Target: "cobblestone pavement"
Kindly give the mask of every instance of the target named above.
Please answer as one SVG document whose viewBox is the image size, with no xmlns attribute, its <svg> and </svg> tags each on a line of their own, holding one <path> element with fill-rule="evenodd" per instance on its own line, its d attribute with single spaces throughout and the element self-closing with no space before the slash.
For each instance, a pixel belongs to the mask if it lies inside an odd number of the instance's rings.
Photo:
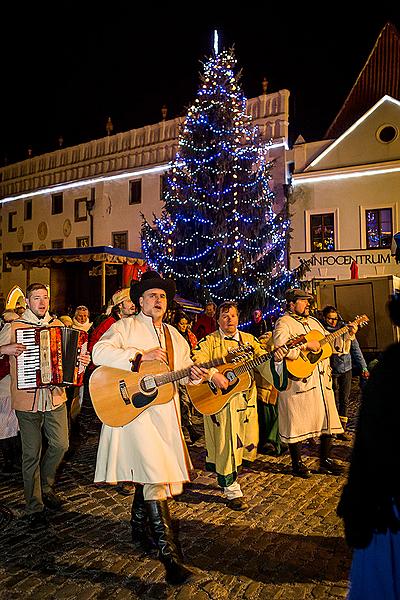
<svg viewBox="0 0 400 600">
<path fill-rule="evenodd" d="M 304 480 L 291 476 L 289 454 L 278 457 L 260 455 L 252 467 L 243 469 L 240 481 L 250 508 L 244 512 L 233 512 L 226 507 L 212 475 L 203 470 L 205 454 L 202 439 L 190 448 L 194 468 L 192 482 L 185 487 L 184 494 L 171 502 L 171 514 L 179 524 L 181 545 L 187 562 L 197 574 L 194 582 L 180 587 L 169 586 L 164 581 L 164 569 L 154 556 L 146 556 L 131 544 L 129 525 L 131 498 L 120 495 L 113 486 L 92 484 L 98 437 L 88 438 L 72 459 L 63 464 L 57 489 L 65 499 L 63 511 L 49 514 L 51 525 L 47 530 L 33 533 L 27 529 L 23 509 L 22 481 L 20 476 L 0 476 L 0 598 L 10 600 L 18 598 L 51 599 L 112 599 L 244 600 L 345 598 L 351 555 L 344 541 L 342 525 L 335 513 L 338 500 L 345 478 L 317 474 L 318 450 L 304 443 L 305 459 L 314 471 L 312 479 Z M 333 456 L 346 465 L 350 457 L 351 442 L 336 442 Z M 353 394 L 350 430 L 354 425 L 358 404 L 358 393 L 356 389 Z"/>
</svg>

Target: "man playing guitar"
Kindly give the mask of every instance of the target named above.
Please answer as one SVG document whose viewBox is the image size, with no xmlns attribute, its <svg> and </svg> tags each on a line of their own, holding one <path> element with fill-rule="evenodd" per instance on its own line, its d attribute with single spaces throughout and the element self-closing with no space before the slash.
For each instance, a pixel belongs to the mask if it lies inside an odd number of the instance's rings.
<svg viewBox="0 0 400 600">
<path fill-rule="evenodd" d="M 328 357 L 317 363 L 309 376 L 304 378 L 290 379 L 287 388 L 279 393 L 279 430 L 282 441 L 289 445 L 293 474 L 308 479 L 311 474 L 301 457 L 301 442 L 309 438 L 320 437 L 320 472 L 338 475 L 342 473 L 342 467 L 330 458 L 331 440 L 333 434 L 342 434 L 343 430 L 336 407 L 332 384 L 331 370 Z M 314 300 L 311 294 L 301 289 L 292 288 L 286 291 L 286 313 L 276 321 L 273 337 L 275 345 L 280 346 L 286 343 L 290 337 L 308 333 L 313 330 L 319 332 L 324 336 L 329 335 L 319 321 L 310 315 L 310 305 Z M 318 354 L 322 346 L 318 340 L 312 338 L 301 348 L 290 350 L 287 355 L 288 368 L 290 372 L 290 361 L 298 359 L 301 352 L 311 351 Z M 344 342 L 349 348 L 358 326 L 348 326 L 348 333 L 344 333 Z"/>
<path fill-rule="evenodd" d="M 125 426 L 114 428 L 111 436 L 109 427 L 102 429 L 97 458 L 95 481 L 132 481 L 136 483 L 131 516 L 132 538 L 146 549 L 155 541 L 161 562 L 165 565 L 167 583 L 182 584 L 192 577 L 192 572 L 182 563 L 173 533 L 167 499 L 182 492 L 184 482 L 188 482 L 190 461 L 180 426 L 179 396 L 176 388 L 171 401 L 163 404 L 150 406 Z M 118 321 L 109 328 L 93 348 L 93 362 L 97 365 L 104 365 L 130 371 L 132 362 L 137 371 L 142 361 L 158 361 L 168 364 L 170 370 L 187 368 L 192 365 L 188 343 L 174 327 L 163 324 L 163 318 L 175 294 L 175 282 L 171 279 L 164 279 L 155 271 L 146 271 L 139 282 L 131 282 L 131 299 L 140 310 L 138 315 Z M 201 380 L 209 372 L 193 365 L 189 374 L 192 381 Z"/>
<path fill-rule="evenodd" d="M 248 506 L 244 499 L 237 475 L 243 460 L 254 461 L 256 457 L 258 440 L 257 395 L 254 377 L 250 377 L 248 389 L 243 392 L 233 392 L 229 402 L 216 414 L 204 417 L 206 447 L 207 451 L 206 469 L 216 473 L 218 484 L 222 488 L 228 507 L 234 510 L 245 510 Z M 236 303 L 227 301 L 222 303 L 217 310 L 218 331 L 211 333 L 201 340 L 193 354 L 195 362 L 200 363 L 225 354 L 231 347 L 243 343 L 252 345 L 255 357 L 265 353 L 258 340 L 250 334 L 238 330 L 239 313 Z M 258 368 L 262 376 L 277 387 L 283 385 L 280 375 L 274 368 L 274 360 L 265 363 Z M 211 382 L 221 389 L 228 389 L 229 381 L 223 374 L 214 369 L 210 369 Z M 282 348 L 276 351 L 275 360 L 283 366 L 282 360 L 287 351 Z"/>
</svg>

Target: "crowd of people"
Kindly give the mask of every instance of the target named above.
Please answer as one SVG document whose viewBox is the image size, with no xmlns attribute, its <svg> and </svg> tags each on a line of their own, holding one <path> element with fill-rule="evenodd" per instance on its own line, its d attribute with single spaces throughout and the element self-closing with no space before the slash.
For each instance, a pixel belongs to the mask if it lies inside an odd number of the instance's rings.
<svg viewBox="0 0 400 600">
<path fill-rule="evenodd" d="M 332 439 L 350 441 L 346 429 L 353 368 L 358 368 L 363 382 L 369 379 L 369 371 L 356 338 L 357 324 L 345 324 L 334 306 L 324 307 L 321 313 L 312 312 L 314 297 L 302 289 L 287 289 L 285 312 L 274 323 L 264 318 L 261 309 L 255 310 L 247 332 L 240 326 L 240 310 L 235 302 L 208 303 L 203 313 L 192 321 L 190 315 L 180 309 L 171 312 L 176 291 L 175 283 L 150 270 L 129 287 L 115 292 L 105 313 L 91 321 L 88 308 L 80 304 L 71 316 L 50 315 L 48 291 L 43 284 L 31 284 L 26 291 L 26 309 L 20 314 L 5 311 L 0 335 L 0 437 L 4 476 L 20 470 L 22 474 L 29 528 L 34 529 L 48 526 L 48 511 L 61 510 L 63 501 L 55 489 L 57 468 L 74 447 L 74 440 L 87 434 L 90 420 L 98 424 L 99 440 L 94 480 L 117 486 L 120 493 L 133 496 L 131 519 L 132 540 L 146 551 L 155 546 L 166 571 L 166 582 L 179 585 L 193 578 L 193 572 L 185 565 L 171 523 L 168 499 L 182 492 L 184 484 L 189 481 L 191 465 L 188 447 L 202 437 L 194 397 L 219 399 L 219 408 L 203 410 L 205 469 L 214 472 L 228 509 L 242 511 L 249 508 L 239 478 L 241 466 L 255 460 L 258 452 L 279 454 L 289 450 L 293 475 L 306 479 L 313 475 L 303 459 L 302 444 L 308 440 L 320 439 L 319 473 L 330 475 L 343 475 L 343 465 L 331 458 Z M 18 327 L 66 326 L 88 333 L 88 346 L 78 357 L 85 374 L 83 384 L 78 387 L 40 386 L 20 390 L 17 384 L 16 360 L 27 348 L 15 337 Z M 91 402 L 89 384 L 91 374 L 101 365 L 126 371 L 147 373 L 146 386 L 130 400 L 145 410 L 122 427 L 112 427 L 97 420 Z M 375 527 L 381 533 L 398 531 L 397 487 L 385 487 L 384 508 L 373 505 L 378 516 L 370 519 L 368 532 L 359 532 L 360 523 L 351 524 L 351 506 L 363 502 L 357 487 L 360 476 L 354 466 L 343 495 L 339 512 L 344 517 L 349 543 L 369 543 Z M 157 402 L 157 374 L 165 371 L 165 364 L 177 376 L 166 402 Z M 224 366 L 224 356 L 251 348 L 242 360 L 246 367 L 240 376 Z M 360 447 L 368 441 L 357 431 L 355 458 L 364 470 Z M 323 351 L 323 342 L 327 334 L 343 329 L 335 338 L 327 355 Z M 382 368 L 387 369 L 395 358 L 384 355 Z M 368 383 L 365 394 L 369 399 L 371 387 Z M 370 418 L 360 419 L 360 427 Z M 372 376 L 371 385 L 378 385 Z"/>
</svg>

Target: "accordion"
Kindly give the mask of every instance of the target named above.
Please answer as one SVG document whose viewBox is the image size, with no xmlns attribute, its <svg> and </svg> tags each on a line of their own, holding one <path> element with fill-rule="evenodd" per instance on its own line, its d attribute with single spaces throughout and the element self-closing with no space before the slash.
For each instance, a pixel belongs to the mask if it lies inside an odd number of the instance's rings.
<svg viewBox="0 0 400 600">
<path fill-rule="evenodd" d="M 66 327 L 57 326 L 45 327 L 25 327 L 18 324 L 15 328 L 16 342 L 26 345 L 26 350 L 16 358 L 16 367 L 17 389 L 28 389 L 52 386 L 79 386 L 83 384 L 84 368 L 79 361 L 80 353 L 86 353 L 88 337 L 86 332 Z"/>
</svg>

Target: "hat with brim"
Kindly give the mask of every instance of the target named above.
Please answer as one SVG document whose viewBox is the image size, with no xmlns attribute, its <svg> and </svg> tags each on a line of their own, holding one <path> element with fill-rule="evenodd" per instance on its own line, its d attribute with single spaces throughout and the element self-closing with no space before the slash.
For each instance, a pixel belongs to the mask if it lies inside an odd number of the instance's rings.
<svg viewBox="0 0 400 600">
<path fill-rule="evenodd" d="M 297 300 L 301 299 L 314 300 L 314 298 L 312 294 L 302 289 L 298 288 L 290 288 L 292 289 L 288 289 L 285 293 L 285 298 L 287 303 L 293 302 L 294 304 Z"/>
<path fill-rule="evenodd" d="M 119 304 L 126 300 L 130 300 L 130 290 L 129 288 L 125 288 L 123 289 L 118 290 L 113 294 L 112 299 L 112 305 L 114 306 Z"/>
<path fill-rule="evenodd" d="M 138 308 L 139 306 L 139 298 L 147 291 L 151 289 L 161 289 L 166 292 L 168 304 L 171 304 L 176 293 L 176 285 L 174 280 L 169 278 L 167 279 L 162 278 L 158 272 L 154 271 L 147 271 L 142 274 L 141 280 L 139 282 L 133 281 L 131 283 L 130 293 L 131 299 Z"/>
</svg>

